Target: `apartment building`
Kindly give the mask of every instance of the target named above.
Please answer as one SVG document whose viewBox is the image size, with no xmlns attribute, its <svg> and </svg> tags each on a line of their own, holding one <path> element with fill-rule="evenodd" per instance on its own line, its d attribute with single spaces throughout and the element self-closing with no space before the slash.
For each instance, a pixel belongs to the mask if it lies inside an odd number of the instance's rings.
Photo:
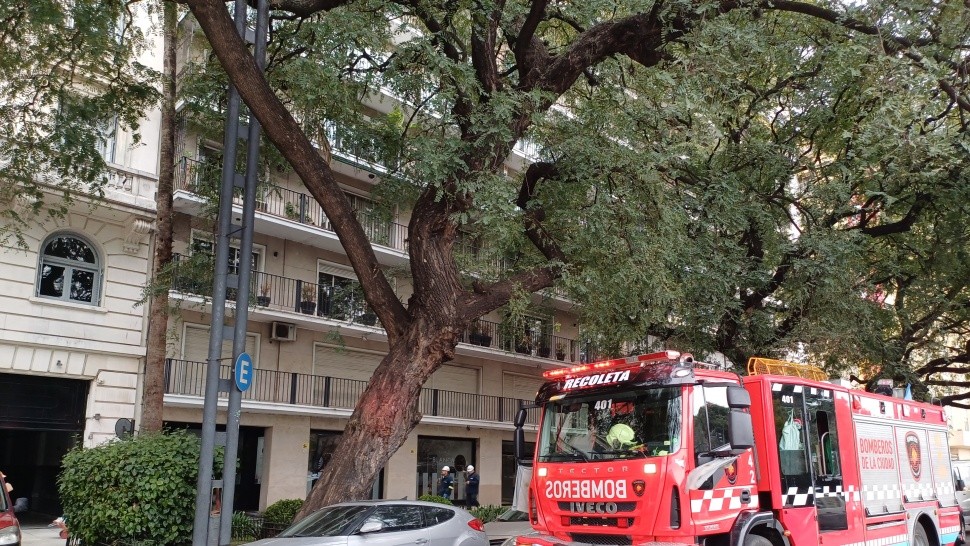
<svg viewBox="0 0 970 546">
<path fill-rule="evenodd" d="M 98 150 L 110 169 L 103 199 L 96 203 L 79 195 L 62 219 L 29 214 L 30 202 L 21 197 L 5 206 L 19 207 L 31 220 L 23 228 L 23 247 L 13 237 L 4 241 L 0 265 L 0 467 L 14 486 L 13 496 L 27 498 L 31 510 L 47 514 L 61 514 L 55 486 L 61 458 L 73 445 L 93 446 L 116 436 L 116 428 L 128 427 L 137 421 L 146 344 L 146 308 L 139 305 L 151 266 L 158 164 L 159 110 L 147 111 L 136 129 L 140 139 L 113 119 L 105 119 Z M 144 51 L 140 63 L 161 70 L 160 39 L 157 46 Z M 51 205 L 60 205 L 63 196 L 51 185 L 44 197 Z"/>
</svg>

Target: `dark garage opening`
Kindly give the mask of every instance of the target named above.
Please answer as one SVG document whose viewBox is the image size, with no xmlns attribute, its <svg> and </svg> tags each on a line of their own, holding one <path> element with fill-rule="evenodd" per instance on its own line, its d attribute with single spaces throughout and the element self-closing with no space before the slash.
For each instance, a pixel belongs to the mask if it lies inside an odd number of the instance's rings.
<svg viewBox="0 0 970 546">
<path fill-rule="evenodd" d="M 61 459 L 80 439 L 84 426 L 84 414 L 90 381 L 0 373 L 0 467 L 13 487 L 11 498 L 28 498 L 29 511 L 22 519 L 47 521 L 60 515 L 62 510 L 58 496 L 56 480 L 61 468 Z"/>
</svg>

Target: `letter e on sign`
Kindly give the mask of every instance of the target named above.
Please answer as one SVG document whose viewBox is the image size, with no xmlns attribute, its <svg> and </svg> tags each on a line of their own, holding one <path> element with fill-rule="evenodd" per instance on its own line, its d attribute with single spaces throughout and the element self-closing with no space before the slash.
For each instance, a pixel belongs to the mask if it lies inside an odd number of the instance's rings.
<svg viewBox="0 0 970 546">
<path fill-rule="evenodd" d="M 253 363 L 249 353 L 243 352 L 236 358 L 234 377 L 236 387 L 240 392 L 244 392 L 249 389 L 252 383 L 253 375 Z"/>
</svg>

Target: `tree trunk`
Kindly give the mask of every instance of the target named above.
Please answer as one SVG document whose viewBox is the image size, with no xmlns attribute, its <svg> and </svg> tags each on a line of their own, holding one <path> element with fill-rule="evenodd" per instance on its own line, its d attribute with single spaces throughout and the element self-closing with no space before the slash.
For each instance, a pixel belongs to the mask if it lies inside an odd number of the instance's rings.
<svg viewBox="0 0 970 546">
<path fill-rule="evenodd" d="M 320 508 L 337 502 L 369 498 L 372 485 L 392 455 L 398 450 L 421 420 L 419 401 L 422 387 L 434 371 L 453 357 L 461 328 L 432 323 L 418 319 L 412 322 L 405 335 L 391 346 L 388 353 L 375 371 L 346 426 L 332 458 L 311 492 L 297 517 L 301 518 Z"/>
<path fill-rule="evenodd" d="M 175 104 L 175 63 L 177 12 L 176 3 L 163 0 L 164 64 L 159 173 L 158 186 L 156 196 L 156 232 L 153 271 L 151 282 L 156 285 L 150 300 L 146 363 L 141 415 L 140 432 L 161 431 L 163 422 L 164 373 L 169 301 L 169 283 L 163 269 L 172 261 L 172 219 L 176 129 Z"/>
</svg>

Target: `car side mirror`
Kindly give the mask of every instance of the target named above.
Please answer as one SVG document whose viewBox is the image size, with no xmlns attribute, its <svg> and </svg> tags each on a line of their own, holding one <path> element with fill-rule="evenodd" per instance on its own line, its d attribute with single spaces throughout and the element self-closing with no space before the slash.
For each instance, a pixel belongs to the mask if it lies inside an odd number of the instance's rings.
<svg viewBox="0 0 970 546">
<path fill-rule="evenodd" d="M 378 532 L 383 529 L 383 523 L 379 520 L 369 519 L 362 524 L 358 532 L 362 534 Z"/>
</svg>

